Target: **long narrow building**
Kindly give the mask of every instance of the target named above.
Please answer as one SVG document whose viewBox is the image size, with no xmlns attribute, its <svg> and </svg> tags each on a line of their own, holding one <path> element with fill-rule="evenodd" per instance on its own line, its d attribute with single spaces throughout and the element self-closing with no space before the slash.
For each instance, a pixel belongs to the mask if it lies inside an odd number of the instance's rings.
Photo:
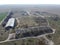
<svg viewBox="0 0 60 45">
<path fill-rule="evenodd" d="M 9 30 L 10 28 L 14 28 L 16 24 L 16 22 L 15 18 L 10 18 L 6 24 L 5 27 L 5 29 Z"/>
</svg>

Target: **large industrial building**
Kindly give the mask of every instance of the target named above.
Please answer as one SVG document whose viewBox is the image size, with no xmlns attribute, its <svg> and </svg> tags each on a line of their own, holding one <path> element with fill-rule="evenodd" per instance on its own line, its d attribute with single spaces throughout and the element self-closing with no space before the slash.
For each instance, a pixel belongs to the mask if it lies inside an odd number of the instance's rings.
<svg viewBox="0 0 60 45">
<path fill-rule="evenodd" d="M 10 18 L 6 24 L 5 26 L 5 30 L 6 28 L 7 30 L 11 28 L 14 28 L 16 24 L 16 19 L 14 18 Z"/>
</svg>

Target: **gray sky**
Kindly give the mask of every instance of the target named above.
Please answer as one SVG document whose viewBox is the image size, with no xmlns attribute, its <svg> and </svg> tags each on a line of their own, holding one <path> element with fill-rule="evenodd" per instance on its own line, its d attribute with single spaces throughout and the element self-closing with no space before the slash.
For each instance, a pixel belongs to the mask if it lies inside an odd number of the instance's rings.
<svg viewBox="0 0 60 45">
<path fill-rule="evenodd" d="M 0 5 L 9 4 L 60 4 L 60 0 L 0 0 Z"/>
</svg>

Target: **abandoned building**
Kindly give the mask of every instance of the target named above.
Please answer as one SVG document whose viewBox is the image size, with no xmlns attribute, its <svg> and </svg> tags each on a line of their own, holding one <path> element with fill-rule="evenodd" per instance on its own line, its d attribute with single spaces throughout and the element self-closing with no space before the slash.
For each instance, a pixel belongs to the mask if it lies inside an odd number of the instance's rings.
<svg viewBox="0 0 60 45">
<path fill-rule="evenodd" d="M 16 19 L 14 18 L 10 18 L 6 24 L 5 27 L 6 30 L 10 30 L 8 29 L 13 28 L 16 26 Z"/>
</svg>

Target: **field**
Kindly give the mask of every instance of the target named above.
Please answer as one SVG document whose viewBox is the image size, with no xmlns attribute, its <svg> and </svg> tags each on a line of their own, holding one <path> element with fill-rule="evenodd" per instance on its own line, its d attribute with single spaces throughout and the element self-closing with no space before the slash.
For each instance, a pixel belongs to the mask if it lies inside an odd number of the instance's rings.
<svg viewBox="0 0 60 45">
<path fill-rule="evenodd" d="M 0 22 L 7 16 L 7 12 L 3 13 L 0 13 Z"/>
<path fill-rule="evenodd" d="M 46 19 L 42 18 L 42 17 L 30 16 L 24 16 L 19 18 L 18 17 L 19 24 L 18 22 L 19 27 L 18 25 L 19 28 L 23 28 L 26 27 L 24 28 L 32 27 L 43 26 L 41 25 L 47 26 L 48 25 Z"/>
<path fill-rule="evenodd" d="M 0 41 L 5 40 L 6 39 L 8 35 L 6 35 L 7 33 L 6 34 L 4 29 L 0 24 Z M 7 16 L 7 12 L 0 12 L 0 22 Z M 2 34 L 2 35 L 1 36 L 1 34 Z"/>
<path fill-rule="evenodd" d="M 56 31 L 54 35 L 53 34 L 51 39 L 54 41 L 55 45 L 60 45 L 60 19 L 56 21 L 52 19 L 48 18 L 50 19 L 48 19 L 51 27 L 55 29 L 56 29 Z"/>
</svg>

